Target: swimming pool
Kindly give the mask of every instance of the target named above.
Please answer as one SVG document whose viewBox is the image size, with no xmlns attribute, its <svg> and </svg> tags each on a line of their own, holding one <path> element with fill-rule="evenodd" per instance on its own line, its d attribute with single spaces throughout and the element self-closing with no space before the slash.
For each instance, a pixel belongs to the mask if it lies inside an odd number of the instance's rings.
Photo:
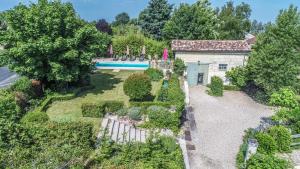
<svg viewBox="0 0 300 169">
<path fill-rule="evenodd" d="M 104 61 L 102 62 L 96 62 L 96 68 L 99 69 L 116 69 L 133 70 L 145 70 L 149 68 L 150 67 L 149 62 L 122 62 L 118 61 L 114 62 L 110 61 L 111 62 Z"/>
</svg>

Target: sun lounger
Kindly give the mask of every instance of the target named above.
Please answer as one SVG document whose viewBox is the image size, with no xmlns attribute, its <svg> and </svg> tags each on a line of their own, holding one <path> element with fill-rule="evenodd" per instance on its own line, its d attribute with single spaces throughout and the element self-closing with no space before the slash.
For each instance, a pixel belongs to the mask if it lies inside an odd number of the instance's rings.
<svg viewBox="0 0 300 169">
<path fill-rule="evenodd" d="M 134 57 L 133 55 L 131 58 L 130 56 L 130 61 L 135 61 L 136 59 L 135 55 Z"/>
<path fill-rule="evenodd" d="M 126 55 L 122 57 L 121 61 L 126 61 L 127 60 L 127 56 Z"/>
<path fill-rule="evenodd" d="M 140 62 L 144 61 L 145 57 L 144 55 L 141 55 L 139 59 L 139 61 L 142 61 Z"/>
</svg>

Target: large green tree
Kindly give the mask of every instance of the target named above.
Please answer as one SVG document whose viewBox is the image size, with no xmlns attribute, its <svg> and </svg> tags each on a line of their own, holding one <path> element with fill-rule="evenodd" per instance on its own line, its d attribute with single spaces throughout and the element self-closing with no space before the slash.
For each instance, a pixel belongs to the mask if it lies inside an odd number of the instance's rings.
<svg viewBox="0 0 300 169">
<path fill-rule="evenodd" d="M 229 1 L 220 9 L 222 10 L 217 10 L 219 21 L 220 19 L 220 39 L 236 40 L 237 39 L 244 39 L 246 33 L 250 31 L 251 25 L 250 17 L 251 13 L 251 9 L 249 5 L 244 3 L 239 4 L 241 5 L 234 6 L 234 5 L 233 1 Z"/>
<path fill-rule="evenodd" d="M 175 10 L 170 20 L 166 24 L 163 30 L 164 38 L 168 40 L 175 39 L 218 39 L 218 19 L 216 14 L 214 10 L 208 0 L 200 0 L 191 5 L 187 4 L 181 4 L 179 8 Z"/>
<path fill-rule="evenodd" d="M 247 66 L 248 71 L 250 80 L 254 81 L 255 84 L 264 90 L 269 94 L 280 89 L 281 88 L 286 86 L 290 86 L 299 89 L 299 79 L 298 77 L 300 73 L 300 14 L 296 7 L 291 6 L 286 10 L 282 10 L 277 18 L 275 23 L 267 27 L 265 32 L 260 35 L 256 44 L 250 56 Z"/>
<path fill-rule="evenodd" d="M 88 24 L 78 17 L 71 3 L 63 3 L 59 1 L 54 1 L 40 0 L 35 4 L 31 4 L 27 6 L 21 4 L 6 12 L 5 19 L 8 29 L 3 34 L 1 41 L 7 52 L 2 58 L 11 70 L 33 79 L 41 80 L 44 84 L 55 83 L 64 83 L 73 82 L 78 80 L 89 72 L 93 68 L 92 59 L 96 56 L 96 52 L 106 49 L 108 41 L 108 36 L 98 32 L 93 25 Z"/>
<path fill-rule="evenodd" d="M 130 18 L 128 14 L 125 12 L 123 12 L 119 14 L 115 17 L 115 21 L 111 24 L 113 24 L 113 26 L 125 25 L 129 23 L 130 22 Z"/>
<path fill-rule="evenodd" d="M 142 11 L 139 16 L 139 23 L 144 32 L 151 35 L 152 36 L 156 39 L 162 39 L 162 30 L 165 24 L 170 18 L 173 6 L 173 5 L 168 4 L 167 0 L 150 0 L 147 8 Z"/>
</svg>

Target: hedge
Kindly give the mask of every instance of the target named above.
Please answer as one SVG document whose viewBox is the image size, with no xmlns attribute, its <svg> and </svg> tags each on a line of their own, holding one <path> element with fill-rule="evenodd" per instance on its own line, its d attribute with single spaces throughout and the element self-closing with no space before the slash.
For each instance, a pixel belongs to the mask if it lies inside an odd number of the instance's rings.
<svg viewBox="0 0 300 169">
<path fill-rule="evenodd" d="M 43 123 L 48 121 L 49 119 L 48 115 L 46 114 L 48 113 L 42 112 L 34 111 L 32 112 L 28 112 L 21 120 L 22 123 Z"/>
<path fill-rule="evenodd" d="M 124 108 L 124 102 L 120 101 L 103 101 L 105 102 L 100 102 L 96 104 L 97 103 L 83 103 L 81 107 L 82 111 L 82 115 L 85 117 L 92 117 L 97 118 L 104 117 L 104 116 L 107 112 L 111 112 L 115 113 L 119 110 Z"/>
<path fill-rule="evenodd" d="M 105 113 L 105 103 L 93 104 L 95 103 L 83 103 L 81 107 L 82 111 L 83 118 L 84 117 L 90 117 L 97 118 L 104 117 Z"/>
<path fill-rule="evenodd" d="M 217 76 L 213 76 L 211 79 L 210 91 L 209 93 L 213 96 L 223 96 L 223 82 L 221 78 Z"/>
<path fill-rule="evenodd" d="M 105 104 L 105 108 L 106 112 L 115 112 L 119 110 L 124 108 L 124 102 L 120 101 L 106 101 Z"/>
</svg>

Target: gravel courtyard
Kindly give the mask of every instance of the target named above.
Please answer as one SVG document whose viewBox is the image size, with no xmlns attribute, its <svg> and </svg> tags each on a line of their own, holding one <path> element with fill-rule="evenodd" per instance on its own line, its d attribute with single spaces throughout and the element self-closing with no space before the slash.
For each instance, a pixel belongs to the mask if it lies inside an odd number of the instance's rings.
<svg viewBox="0 0 300 169">
<path fill-rule="evenodd" d="M 244 93 L 232 91 L 225 92 L 223 97 L 214 97 L 210 96 L 205 92 L 207 88 L 202 86 L 198 86 L 190 88 L 190 103 L 193 109 L 196 125 L 195 129 L 191 131 L 192 138 L 192 142 L 197 149 L 189 151 L 191 169 L 235 169 L 235 158 L 240 146 L 242 142 L 242 137 L 244 134 L 244 130 L 250 127 L 258 127 L 261 118 L 271 116 L 273 112 L 267 106 L 261 105 L 255 102 Z"/>
</svg>

